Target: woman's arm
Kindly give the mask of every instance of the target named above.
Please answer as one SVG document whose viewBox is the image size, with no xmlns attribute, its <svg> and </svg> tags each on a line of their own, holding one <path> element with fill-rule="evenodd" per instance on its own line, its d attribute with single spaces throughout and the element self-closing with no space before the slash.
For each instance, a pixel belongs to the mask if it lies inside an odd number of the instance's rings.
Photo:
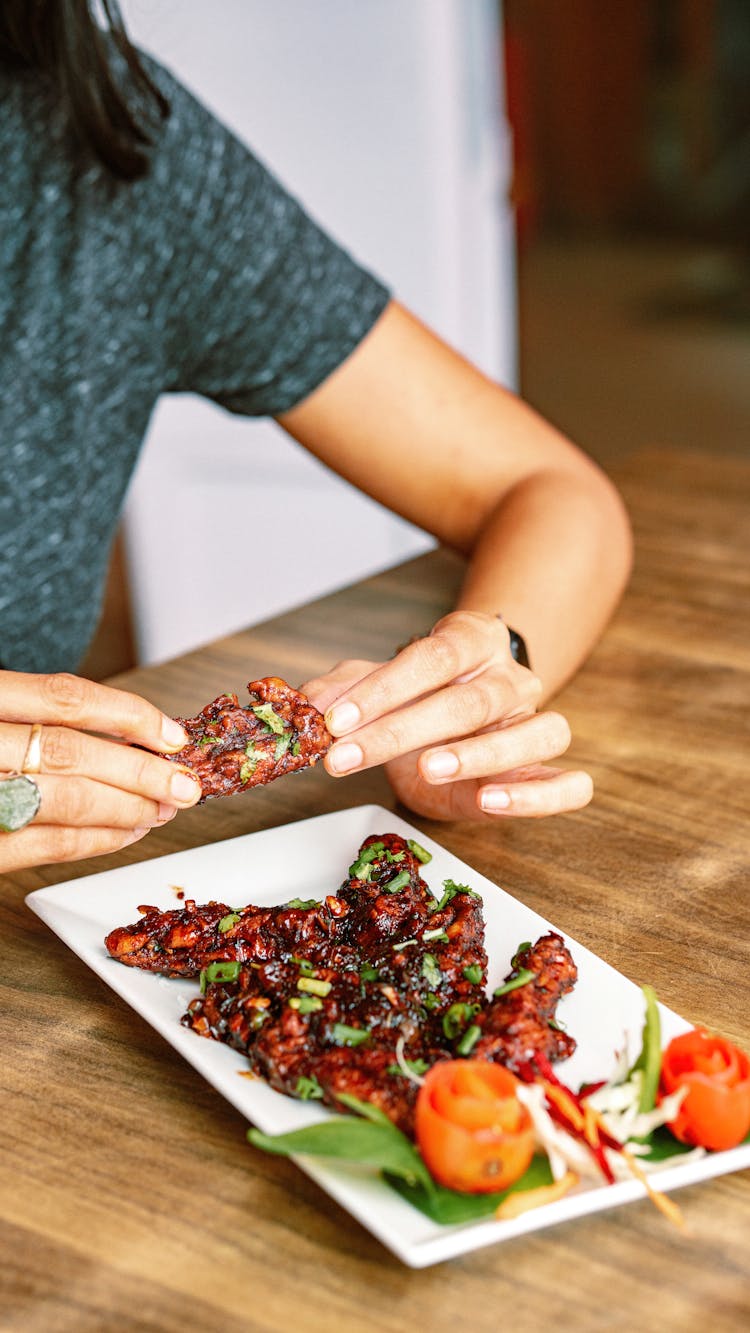
<svg viewBox="0 0 750 1333">
<path fill-rule="evenodd" d="M 543 813 L 584 803 L 591 791 L 586 775 L 538 775 L 537 764 L 564 749 L 570 734 L 556 714 L 547 714 L 545 743 L 540 742 L 541 719 L 530 720 L 539 701 L 550 697 L 583 661 L 603 629 L 624 588 L 632 557 L 628 518 L 616 489 L 596 465 L 520 400 L 489 380 L 393 302 L 353 355 L 309 398 L 279 419 L 286 429 L 323 461 L 368 494 L 470 558 L 457 612 L 443 620 L 430 637 L 386 665 L 345 664 L 309 687 L 318 706 L 338 705 L 328 724 L 347 741 L 330 751 L 328 770 L 337 773 L 397 759 L 390 776 L 416 767 L 420 779 L 419 808 L 430 813 L 478 813 L 489 786 L 509 788 L 513 813 Z M 498 613 L 525 638 L 535 676 L 513 664 Z M 447 742 L 460 763 L 454 773 L 431 779 L 428 770 L 436 742 L 443 753 Z M 425 783 L 460 785 L 465 778 L 473 784 L 448 798 L 423 791 Z M 359 746 L 361 762 L 336 765 L 357 756 L 351 745 Z M 509 722 L 521 726 L 509 742 Z"/>
</svg>

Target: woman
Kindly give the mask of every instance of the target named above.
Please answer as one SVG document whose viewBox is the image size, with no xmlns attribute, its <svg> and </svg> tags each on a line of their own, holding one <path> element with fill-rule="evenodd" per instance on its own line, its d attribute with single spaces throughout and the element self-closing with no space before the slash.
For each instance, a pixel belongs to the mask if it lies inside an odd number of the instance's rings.
<svg viewBox="0 0 750 1333">
<path fill-rule="evenodd" d="M 440 819 L 550 814 L 583 806 L 592 795 L 589 776 L 548 765 L 567 747 L 570 732 L 563 717 L 536 709 L 573 673 L 595 642 L 623 590 L 630 562 L 630 532 L 619 496 L 593 463 L 513 396 L 492 383 L 433 336 L 310 220 L 267 170 L 165 72 L 130 47 L 113 0 L 0 0 L 0 136 L 5 178 L 0 199 L 0 436 L 5 482 L 0 498 L 0 772 L 32 771 L 42 802 L 31 823 L 0 837 L 0 870 L 116 850 L 199 798 L 195 780 L 151 752 L 180 749 L 184 733 L 145 701 L 72 676 L 95 626 L 112 533 L 151 411 L 161 392 L 193 390 L 234 412 L 272 415 L 303 445 L 350 482 L 470 558 L 457 609 L 388 664 L 346 661 L 305 687 L 338 739 L 325 763 L 336 777 L 384 762 L 396 794 L 415 811 Z M 137 751 L 91 732 L 136 742 Z"/>
</svg>

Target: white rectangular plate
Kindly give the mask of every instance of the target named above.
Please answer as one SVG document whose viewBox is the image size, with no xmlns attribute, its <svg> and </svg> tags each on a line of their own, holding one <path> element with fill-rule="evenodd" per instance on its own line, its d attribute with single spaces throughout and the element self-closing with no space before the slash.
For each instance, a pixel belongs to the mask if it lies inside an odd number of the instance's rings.
<svg viewBox="0 0 750 1333">
<path fill-rule="evenodd" d="M 396 832 L 416 839 L 434 855 L 423 875 L 439 897 L 444 878 L 467 884 L 484 898 L 490 989 L 501 982 L 519 944 L 555 927 L 397 816 L 378 806 L 362 806 L 113 870 L 31 893 L 26 901 L 57 935 L 245 1116 L 266 1133 L 280 1133 L 305 1126 L 328 1115 L 322 1108 L 283 1097 L 258 1080 L 239 1077 L 248 1064 L 237 1051 L 200 1037 L 180 1025 L 179 1018 L 198 989 L 195 982 L 171 980 L 125 967 L 108 956 L 102 940 L 113 927 L 136 920 L 140 903 L 167 909 L 179 906 L 176 889 L 202 903 L 212 898 L 234 906 L 280 903 L 294 897 L 319 897 L 338 888 L 362 840 L 371 833 Z M 407 1265 L 421 1267 L 531 1231 L 643 1197 L 644 1188 L 635 1180 L 609 1185 L 581 1185 L 575 1193 L 509 1221 L 486 1220 L 442 1228 L 412 1207 L 366 1168 L 300 1156 L 298 1164 Z M 561 1002 L 559 1016 L 579 1043 L 576 1053 L 560 1070 L 569 1086 L 605 1078 L 613 1071 L 617 1051 L 627 1048 L 634 1059 L 639 1048 L 644 1006 L 640 989 L 587 949 L 568 938 L 580 975 L 575 991 Z M 670 1190 L 750 1165 L 750 1145 L 745 1145 L 658 1172 L 659 1189 Z M 664 1042 L 690 1025 L 661 1005 Z"/>
</svg>

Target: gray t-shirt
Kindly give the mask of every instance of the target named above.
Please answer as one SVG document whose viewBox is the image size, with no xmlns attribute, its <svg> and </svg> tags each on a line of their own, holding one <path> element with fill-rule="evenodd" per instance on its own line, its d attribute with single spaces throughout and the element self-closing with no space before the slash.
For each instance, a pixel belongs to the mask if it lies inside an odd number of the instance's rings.
<svg viewBox="0 0 750 1333">
<path fill-rule="evenodd" d="M 275 415 L 301 401 L 350 354 L 383 310 L 389 293 L 316 225 L 256 158 L 158 65 L 147 66 L 169 100 L 172 114 L 158 131 L 149 175 L 132 183 L 121 182 L 71 142 L 57 98 L 37 74 L 0 69 L 0 460 L 0 661 L 7 669 L 71 670 L 80 662 L 97 622 L 110 545 L 126 489 L 154 404 L 163 392 L 195 391 L 236 414 Z"/>
</svg>

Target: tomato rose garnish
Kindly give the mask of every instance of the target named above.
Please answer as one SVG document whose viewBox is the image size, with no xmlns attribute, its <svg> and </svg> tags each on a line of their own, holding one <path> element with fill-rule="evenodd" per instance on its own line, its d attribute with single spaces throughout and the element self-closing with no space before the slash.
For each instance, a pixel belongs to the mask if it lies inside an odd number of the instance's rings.
<svg viewBox="0 0 750 1333">
<path fill-rule="evenodd" d="M 714 1150 L 724 1150 L 738 1145 L 750 1131 L 750 1061 L 746 1055 L 726 1039 L 699 1027 L 673 1039 L 663 1053 L 660 1086 L 662 1094 L 670 1094 L 686 1086 L 688 1090 L 675 1119 L 669 1123 L 670 1130 L 681 1142 Z"/>
<path fill-rule="evenodd" d="M 416 1138 L 422 1156 L 433 1177 L 442 1185 L 466 1193 L 486 1193 L 504 1190 L 525 1172 L 534 1154 L 534 1132 L 531 1117 L 517 1097 L 518 1080 L 505 1068 L 478 1060 L 455 1060 L 438 1062 L 426 1074 L 416 1105 Z"/>
</svg>

